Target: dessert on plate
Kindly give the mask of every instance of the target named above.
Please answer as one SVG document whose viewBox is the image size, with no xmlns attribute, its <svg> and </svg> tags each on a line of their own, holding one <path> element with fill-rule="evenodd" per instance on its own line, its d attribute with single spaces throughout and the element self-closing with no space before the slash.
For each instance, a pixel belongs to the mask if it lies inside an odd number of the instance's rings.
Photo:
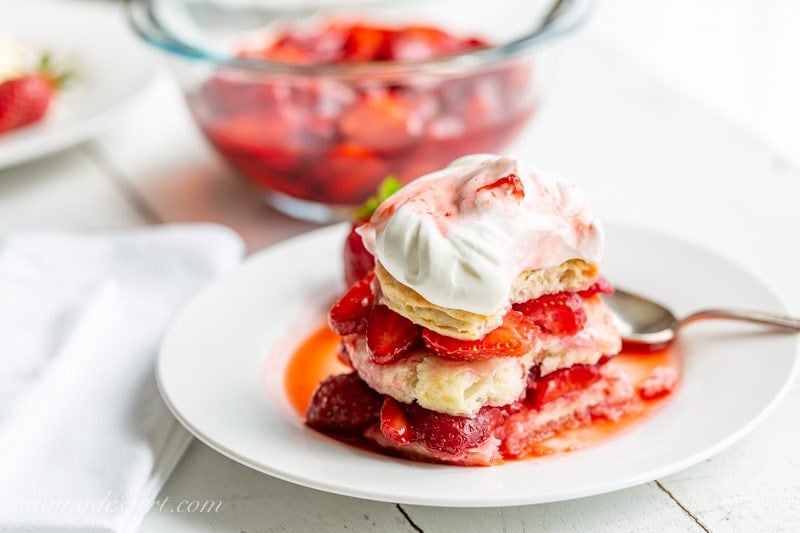
<svg viewBox="0 0 800 533">
<path fill-rule="evenodd" d="M 606 363 L 621 350 L 621 340 L 600 294 L 614 290 L 597 270 L 603 247 L 603 231 L 577 188 L 527 170 L 516 157 L 483 154 L 462 157 L 443 169 L 417 179 L 381 203 L 370 219 L 356 229 L 366 250 L 374 256 L 374 268 L 356 281 L 329 311 L 329 324 L 342 338 L 342 354 L 354 372 L 327 378 L 317 389 L 308 407 L 306 424 L 324 432 L 365 438 L 385 450 L 416 459 L 462 465 L 489 465 L 529 455 L 537 443 L 564 429 L 622 416 L 641 394 L 629 377 Z M 667 392 L 668 387 L 650 380 L 647 393 L 654 396 Z"/>
</svg>

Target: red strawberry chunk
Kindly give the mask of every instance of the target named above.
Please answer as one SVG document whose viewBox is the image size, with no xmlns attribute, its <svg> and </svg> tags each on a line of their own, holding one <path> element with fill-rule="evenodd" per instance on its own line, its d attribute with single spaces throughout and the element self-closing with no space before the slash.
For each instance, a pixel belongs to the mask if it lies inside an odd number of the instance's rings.
<svg viewBox="0 0 800 533">
<path fill-rule="evenodd" d="M 593 296 L 599 293 L 604 294 L 614 294 L 614 289 L 612 285 L 609 280 L 602 276 L 600 276 L 590 287 L 582 291 L 577 292 L 581 297 L 586 298 Z"/>
<path fill-rule="evenodd" d="M 504 176 L 492 183 L 480 187 L 477 191 L 478 192 L 485 190 L 492 191 L 497 191 L 504 196 L 513 196 L 518 199 L 524 198 L 524 188 L 521 179 L 514 173 Z"/>
<path fill-rule="evenodd" d="M 369 272 L 366 276 L 355 283 L 332 307 L 328 315 L 328 323 L 332 330 L 339 335 L 345 335 L 364 332 L 367 328 L 368 316 L 374 304 L 375 299 L 371 284 L 374 276 L 374 272 Z"/>
<path fill-rule="evenodd" d="M 345 279 L 349 286 L 362 278 L 374 268 L 374 257 L 364 246 L 362 238 L 356 231 L 358 227 L 364 224 L 364 222 L 352 223 L 350 231 L 346 239 L 344 249 L 344 261 Z"/>
<path fill-rule="evenodd" d="M 534 323 L 545 331 L 557 335 L 574 335 L 586 325 L 587 317 L 583 302 L 577 293 L 565 292 L 558 293 L 545 295 L 537 299 L 514 305 L 514 309 L 518 310 L 531 319 Z"/>
<path fill-rule="evenodd" d="M 392 440 L 402 446 L 410 443 L 412 435 L 408 420 L 404 411 L 399 402 L 389 396 L 385 396 L 380 412 L 380 432 L 387 438 Z"/>
<path fill-rule="evenodd" d="M 339 118 L 339 130 L 344 137 L 351 142 L 378 152 L 388 152 L 400 150 L 406 147 L 422 134 L 424 124 L 421 116 L 425 110 L 421 102 L 413 101 L 390 92 L 378 91 L 363 95 L 359 101 L 345 110 Z"/>
<path fill-rule="evenodd" d="M 490 437 L 495 427 L 503 422 L 504 416 L 499 408 L 491 407 L 484 407 L 473 417 L 456 416 L 437 412 L 423 408 L 416 404 L 412 404 L 404 407 L 411 427 L 412 440 L 421 444 L 430 449 L 449 454 L 457 455 L 480 445 Z"/>
<path fill-rule="evenodd" d="M 310 168 L 308 178 L 314 181 L 326 191 L 326 198 L 328 202 L 346 204 L 356 204 L 361 202 L 370 195 L 381 181 L 388 173 L 388 168 L 385 161 L 369 148 L 352 142 L 343 142 L 335 145 L 327 152 Z"/>
<path fill-rule="evenodd" d="M 405 353 L 419 342 L 421 335 L 422 328 L 401 315 L 382 305 L 377 305 L 371 311 L 368 318 L 366 331 L 367 339 L 367 344 L 372 362 L 383 365 L 393 363 L 402 357 Z"/>
<path fill-rule="evenodd" d="M 341 49 L 342 55 L 341 60 L 351 62 L 367 62 L 384 58 L 387 54 L 387 40 L 391 31 L 382 28 L 360 25 L 356 25 L 344 30 L 347 34 Z"/>
<path fill-rule="evenodd" d="M 529 390 L 526 402 L 536 408 L 544 404 L 561 398 L 569 393 L 582 390 L 601 379 L 602 375 L 598 365 L 574 365 L 574 366 L 557 370 L 538 379 Z"/>
<path fill-rule="evenodd" d="M 410 26 L 395 29 L 357 23 L 335 22 L 313 33 L 305 32 L 294 32 L 291 28 L 280 35 L 264 49 L 243 50 L 242 55 L 246 57 L 259 57 L 271 60 L 299 64 L 328 64 L 340 62 L 362 62 L 392 60 L 419 60 L 486 46 L 483 40 L 475 38 L 458 38 L 433 27 L 421 26 Z"/>
<path fill-rule="evenodd" d="M 511 310 L 506 314 L 501 325 L 487 334 L 482 339 L 470 341 L 452 338 L 427 329 L 423 331 L 422 336 L 424 344 L 438 355 L 452 359 L 467 360 L 476 360 L 494 357 L 511 356 L 521 356 L 529 352 L 533 347 L 533 343 L 538 329 L 531 320 L 519 312 Z"/>
<path fill-rule="evenodd" d="M 355 372 L 328 377 L 318 386 L 310 402 L 306 415 L 306 423 L 311 427 L 321 431 L 350 434 L 358 433 L 370 425 L 378 421 L 382 402 L 382 396 L 368 387 L 358 376 Z"/>
<path fill-rule="evenodd" d="M 482 41 L 475 39 L 463 39 L 452 36 L 437 28 L 429 26 L 410 26 L 399 30 L 392 31 L 389 35 L 387 46 L 387 55 L 384 59 L 405 61 L 418 60 L 444 55 L 486 45 Z"/>
<path fill-rule="evenodd" d="M 503 423 L 511 409 L 484 406 L 474 417 L 455 416 L 426 409 L 416 404 L 402 404 L 386 395 L 380 415 L 380 428 L 383 435 L 387 438 L 402 446 L 412 443 L 418 443 L 433 451 L 454 455 L 463 453 L 484 443 L 496 428 Z"/>
</svg>

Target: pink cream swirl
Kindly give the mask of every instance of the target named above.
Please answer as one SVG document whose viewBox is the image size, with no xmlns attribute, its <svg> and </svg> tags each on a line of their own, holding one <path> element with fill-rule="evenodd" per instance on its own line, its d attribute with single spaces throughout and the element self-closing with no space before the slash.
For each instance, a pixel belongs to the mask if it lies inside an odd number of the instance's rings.
<svg viewBox="0 0 800 533">
<path fill-rule="evenodd" d="M 366 247 L 395 279 L 414 290 L 435 305 L 488 315 L 507 307 L 513 281 L 525 270 L 554 267 L 569 259 L 579 258 L 595 264 L 599 261 L 603 247 L 603 232 L 600 223 L 593 218 L 584 197 L 575 186 L 546 178 L 523 167 L 517 157 L 479 154 L 459 158 L 443 169 L 418 178 L 381 204 L 370 221 L 359 230 Z"/>
</svg>

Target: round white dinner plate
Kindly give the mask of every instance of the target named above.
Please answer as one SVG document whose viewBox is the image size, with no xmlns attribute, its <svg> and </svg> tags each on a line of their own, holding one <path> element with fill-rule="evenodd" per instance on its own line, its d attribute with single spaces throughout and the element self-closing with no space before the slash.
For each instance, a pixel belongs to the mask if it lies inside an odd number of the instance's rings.
<svg viewBox="0 0 800 533">
<path fill-rule="evenodd" d="M 0 17 L 0 36 L 17 43 L 37 55 L 43 51 L 49 51 L 58 65 L 65 65 L 72 74 L 72 81 L 57 97 L 43 120 L 32 125 L 0 134 L 0 168 L 24 162 L 62 149 L 89 138 L 110 126 L 142 90 L 146 88 L 156 71 L 153 57 L 137 39 L 127 25 L 121 3 L 85 2 L 57 0 L 4 0 Z"/>
<path fill-rule="evenodd" d="M 346 227 L 336 226 L 305 234 L 260 252 L 195 297 L 176 318 L 164 340 L 157 367 L 160 391 L 176 417 L 201 440 L 224 455 L 257 470 L 308 487 L 367 499 L 438 506 L 476 507 L 516 505 L 557 501 L 603 493 L 643 483 L 693 465 L 737 441 L 766 416 L 789 385 L 797 362 L 798 337 L 720 323 L 695 324 L 684 330 L 680 345 L 684 373 L 679 387 L 656 414 L 599 445 L 578 451 L 483 468 L 455 467 L 414 462 L 350 447 L 307 428 L 291 408 L 284 391 L 284 370 L 292 348 L 315 327 L 341 287 L 341 249 Z M 658 298 L 680 312 L 707 306 L 734 306 L 783 311 L 781 303 L 762 283 L 734 264 L 693 245 L 644 230 L 614 225 L 607 227 L 607 250 L 602 269 L 617 284 Z"/>
</svg>

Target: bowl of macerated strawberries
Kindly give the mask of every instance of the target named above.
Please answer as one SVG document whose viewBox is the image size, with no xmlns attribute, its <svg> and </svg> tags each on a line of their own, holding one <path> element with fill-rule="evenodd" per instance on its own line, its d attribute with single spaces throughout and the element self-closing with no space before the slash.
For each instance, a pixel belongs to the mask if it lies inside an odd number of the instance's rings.
<svg viewBox="0 0 800 533">
<path fill-rule="evenodd" d="M 266 203 L 292 216 L 319 221 L 345 219 L 391 174 L 403 183 L 443 166 L 465 153 L 502 152 L 534 115 L 540 103 L 543 77 L 539 51 L 548 43 L 578 27 L 587 15 L 589 1 L 473 0 L 438 0 L 350 2 L 272 2 L 268 1 L 136 0 L 130 6 L 130 20 L 137 33 L 169 56 L 195 121 L 210 143 L 241 177 L 252 183 Z"/>
</svg>

